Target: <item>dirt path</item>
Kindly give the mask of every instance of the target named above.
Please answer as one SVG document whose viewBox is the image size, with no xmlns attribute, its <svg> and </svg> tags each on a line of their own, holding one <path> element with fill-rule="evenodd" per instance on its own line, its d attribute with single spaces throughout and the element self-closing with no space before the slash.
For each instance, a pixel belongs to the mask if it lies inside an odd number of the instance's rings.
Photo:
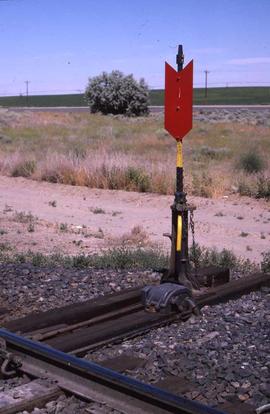
<svg viewBox="0 0 270 414">
<path fill-rule="evenodd" d="M 0 241 L 2 249 L 9 245 L 19 251 L 39 251 L 43 253 L 61 252 L 67 254 L 88 253 L 122 243 L 132 243 L 144 245 L 150 243 L 158 244 L 162 249 L 169 249 L 169 241 L 161 235 L 165 232 L 170 232 L 170 205 L 174 197 L 119 191 L 99 190 L 38 182 L 20 178 L 0 177 Z M 262 251 L 270 250 L 270 204 L 264 201 L 234 196 L 215 200 L 191 197 L 188 201 L 198 206 L 195 213 L 196 227 L 196 239 L 199 244 L 208 247 L 227 248 L 233 250 L 237 255 L 260 262 Z M 132 231 L 137 226 L 141 227 Z"/>
</svg>

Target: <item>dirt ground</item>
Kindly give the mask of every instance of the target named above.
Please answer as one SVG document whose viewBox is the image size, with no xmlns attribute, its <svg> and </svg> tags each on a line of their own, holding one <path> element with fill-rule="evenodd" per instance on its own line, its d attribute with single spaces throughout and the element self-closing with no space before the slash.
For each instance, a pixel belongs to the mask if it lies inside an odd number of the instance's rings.
<svg viewBox="0 0 270 414">
<path fill-rule="evenodd" d="M 3 249 L 13 248 L 20 252 L 30 250 L 49 254 L 58 252 L 67 254 L 90 253 L 121 244 L 154 245 L 164 250 L 169 250 L 169 240 L 162 235 L 171 231 L 171 217 L 170 206 L 174 197 L 154 194 L 91 189 L 84 187 L 76 187 L 0 176 L 0 242 Z M 217 199 L 207 199 L 196 197 L 189 197 L 189 202 L 198 206 L 195 212 L 196 232 L 196 240 L 201 246 L 231 249 L 239 256 L 260 262 L 262 252 L 270 249 L 270 204 L 265 201 L 232 195 Z"/>
</svg>

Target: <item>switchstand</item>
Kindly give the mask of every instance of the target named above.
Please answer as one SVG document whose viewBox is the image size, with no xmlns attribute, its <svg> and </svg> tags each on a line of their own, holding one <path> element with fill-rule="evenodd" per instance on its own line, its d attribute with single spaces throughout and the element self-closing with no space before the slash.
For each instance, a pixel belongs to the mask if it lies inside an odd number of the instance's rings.
<svg viewBox="0 0 270 414">
<path fill-rule="evenodd" d="M 172 231 L 170 236 L 171 242 L 171 248 L 170 263 L 168 272 L 162 277 L 161 284 L 157 286 L 148 286 L 143 289 L 142 294 L 142 299 L 146 308 L 154 310 L 170 309 L 176 305 L 181 312 L 187 308 L 191 311 L 196 308 L 192 298 L 192 281 L 189 269 L 188 238 L 189 214 L 195 208 L 187 204 L 186 195 L 183 184 L 183 164 L 182 139 L 192 127 L 192 88 L 193 64 L 192 60 L 183 70 L 184 58 L 182 44 L 178 48 L 178 53 L 176 57 L 177 71 L 166 63 L 165 82 L 165 127 L 177 141 L 176 174 L 176 188 L 174 202 L 171 207 L 172 213 Z"/>
<path fill-rule="evenodd" d="M 189 212 L 195 209 L 195 207 L 189 206 L 186 199 L 186 193 L 184 192 L 183 175 L 183 146 L 182 139 L 177 140 L 176 177 L 176 191 L 173 205 L 171 206 L 172 214 L 172 223 L 171 244 L 170 267 L 168 272 L 162 279 L 162 283 L 167 282 L 178 283 L 190 288 L 192 287 L 191 282 L 189 279 L 190 276 L 189 267 L 188 238 Z M 179 44 L 177 57 L 176 58 L 178 73 L 182 72 L 184 62 L 183 47 Z"/>
</svg>

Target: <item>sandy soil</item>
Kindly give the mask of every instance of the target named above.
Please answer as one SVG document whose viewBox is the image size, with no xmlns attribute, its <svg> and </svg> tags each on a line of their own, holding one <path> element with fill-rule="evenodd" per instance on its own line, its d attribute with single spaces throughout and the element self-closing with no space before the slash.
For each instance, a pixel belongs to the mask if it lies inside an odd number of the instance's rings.
<svg viewBox="0 0 270 414">
<path fill-rule="evenodd" d="M 75 187 L 0 176 L 0 246 L 8 245 L 18 251 L 26 251 L 30 249 L 35 252 L 49 253 L 58 252 L 69 254 L 90 253 L 122 243 L 149 244 L 158 245 L 161 249 L 169 250 L 169 240 L 162 235 L 170 230 L 170 206 L 174 197 L 130 192 L 91 189 L 83 187 Z M 201 245 L 208 247 L 227 248 L 232 250 L 239 256 L 260 262 L 262 252 L 270 249 L 270 204 L 265 201 L 235 196 L 227 196 L 220 199 L 205 199 L 191 196 L 188 201 L 198 207 L 195 213 L 196 229 L 196 241 Z M 139 231 L 132 232 L 135 226 L 140 226 Z"/>
</svg>

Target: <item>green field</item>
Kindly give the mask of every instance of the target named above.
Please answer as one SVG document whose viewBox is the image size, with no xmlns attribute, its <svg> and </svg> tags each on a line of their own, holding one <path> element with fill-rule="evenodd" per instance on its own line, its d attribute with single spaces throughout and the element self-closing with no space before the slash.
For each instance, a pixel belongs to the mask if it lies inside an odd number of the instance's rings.
<svg viewBox="0 0 270 414">
<path fill-rule="evenodd" d="M 204 88 L 194 88 L 193 100 L 195 105 L 212 105 L 233 104 L 237 105 L 244 104 L 248 105 L 253 104 L 270 104 L 270 87 L 225 87 L 223 88 L 209 88 L 207 98 L 205 98 L 205 92 Z M 164 90 L 152 90 L 150 93 L 151 105 L 163 105 L 164 95 Z"/>
<path fill-rule="evenodd" d="M 87 105 L 84 99 L 84 94 L 65 94 L 63 95 L 41 95 L 29 96 L 28 99 L 24 96 L 20 96 L 0 97 L 0 106 L 32 106 L 42 107 L 73 106 L 85 106 Z"/>
<path fill-rule="evenodd" d="M 194 105 L 215 104 L 233 104 L 237 105 L 244 104 L 270 104 L 270 87 L 228 87 L 226 88 L 208 88 L 208 97 L 205 99 L 205 92 L 203 88 L 194 88 Z M 61 106 L 86 106 L 86 102 L 83 94 L 67 94 L 63 95 L 41 95 L 29 96 L 28 99 L 24 96 L 20 96 L 0 97 L 0 106 L 38 106 L 42 107 L 46 106 L 50 107 Z M 150 105 L 163 105 L 164 95 L 164 90 L 150 90 Z"/>
</svg>

